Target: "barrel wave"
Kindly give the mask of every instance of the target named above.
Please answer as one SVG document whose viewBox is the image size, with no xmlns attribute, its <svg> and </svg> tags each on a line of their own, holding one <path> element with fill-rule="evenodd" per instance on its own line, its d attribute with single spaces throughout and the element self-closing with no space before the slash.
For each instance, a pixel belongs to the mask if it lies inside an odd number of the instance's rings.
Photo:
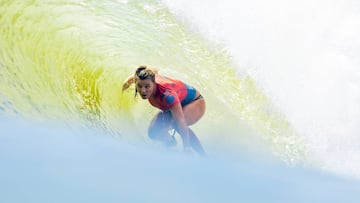
<svg viewBox="0 0 360 203">
<path fill-rule="evenodd" d="M 210 41 L 184 19 L 175 15 L 165 2 L 154 0 L 106 0 L 102 1 L 88 0 L 0 0 L 0 118 L 2 131 L 0 137 L 0 159 L 9 164 L 2 170 L 12 176 L 0 176 L 0 180 L 10 187 L 0 186 L 8 194 L 2 197 L 4 201 L 31 199 L 38 202 L 42 189 L 48 191 L 48 200 L 60 201 L 96 201 L 107 195 L 108 201 L 125 200 L 129 202 L 145 202 L 181 202 L 183 185 L 191 185 L 191 179 L 180 180 L 182 176 L 196 175 L 194 190 L 186 200 L 196 202 L 233 202 L 237 192 L 238 183 L 242 182 L 253 187 L 251 195 L 236 198 L 236 200 L 254 200 L 262 203 L 264 199 L 255 198 L 255 183 L 265 186 L 261 189 L 265 195 L 267 186 L 273 185 L 277 176 L 283 184 L 273 189 L 278 196 L 273 202 L 286 201 L 301 202 L 301 198 L 296 198 L 296 182 L 305 176 L 304 184 L 315 184 L 312 180 L 319 172 L 305 172 L 297 168 L 293 173 L 289 167 L 311 166 L 302 137 L 249 73 L 242 66 L 223 44 Z M 196 132 L 209 156 L 207 160 L 184 156 L 180 146 L 175 149 L 164 149 L 146 136 L 147 126 L 151 119 L 159 111 L 135 95 L 134 86 L 121 93 L 122 82 L 140 65 L 147 65 L 158 69 L 162 74 L 185 81 L 199 90 L 206 100 L 207 108 L 205 116 L 191 128 Z M 299 189 L 301 194 L 310 198 L 316 197 L 320 201 L 324 198 L 343 199 L 342 192 L 347 191 L 349 200 L 358 199 L 356 189 L 347 189 L 359 184 L 355 181 L 348 182 L 320 173 L 317 187 L 323 187 L 318 196 L 310 196 L 311 191 L 305 187 Z M 167 191 L 160 183 L 166 183 L 180 192 L 155 195 L 156 187 L 152 188 L 147 181 L 158 182 L 157 187 Z M 248 156 L 265 157 L 275 161 L 275 165 L 254 164 Z M 230 181 L 231 189 L 219 189 L 217 198 L 212 198 L 216 191 L 210 186 L 216 182 L 226 184 L 226 180 Z M 286 189 L 286 178 L 280 178 L 282 173 L 293 175 L 289 195 L 282 196 L 280 192 Z M 45 169 L 40 182 L 52 185 L 49 190 L 39 184 L 32 188 L 30 182 Z M 28 181 L 20 191 L 27 195 L 15 197 L 17 182 Z M 119 182 L 121 190 L 126 192 L 126 198 L 119 198 L 115 179 Z M 77 194 L 69 192 L 67 188 L 69 184 L 80 189 Z M 60 188 L 70 196 L 57 197 L 56 188 Z M 263 178 L 259 169 L 268 167 L 270 171 Z M 30 167 L 24 174 L 15 169 L 24 167 Z M 321 178 L 333 181 L 326 188 Z M 221 173 L 225 179 L 213 177 L 217 170 Z M 208 168 L 208 172 L 204 174 L 199 162 Z M 328 198 L 325 190 L 330 188 L 333 193 Z M 168 168 L 176 178 L 169 178 Z M 342 188 L 337 191 L 336 183 L 341 183 Z M 214 161 L 213 157 L 227 157 L 223 159 Z M 195 192 L 197 186 L 201 188 L 200 195 Z M 251 174 L 252 180 L 246 180 L 247 174 Z M 86 180 L 94 181 L 86 187 Z M 158 169 L 148 162 L 157 163 Z M 102 176 L 92 176 L 100 171 Z M 66 172 L 62 175 L 58 175 L 62 169 Z M 97 183 L 109 186 L 101 188 Z M 134 183 L 139 184 L 139 188 L 134 188 Z M 262 184 L 264 179 L 270 182 Z M 35 192 L 32 197 L 29 191 Z"/>
<path fill-rule="evenodd" d="M 291 162 L 303 158 L 300 142 L 284 117 L 273 108 L 270 102 L 247 74 L 236 72 L 235 66 L 225 49 L 217 45 L 212 45 L 198 34 L 190 31 L 185 25 L 175 19 L 164 5 L 157 1 L 105 1 L 101 3 L 93 1 L 3 1 L 1 7 L 1 108 L 4 114 L 16 114 L 26 117 L 33 117 L 37 119 L 56 119 L 62 122 L 78 122 L 83 125 L 101 128 L 107 133 L 117 136 L 137 139 L 146 141 L 146 124 L 156 111 L 143 102 L 133 98 L 134 92 L 121 93 L 121 85 L 125 78 L 132 73 L 138 65 L 145 64 L 159 69 L 162 74 L 181 79 L 199 88 L 207 99 L 208 107 L 206 118 L 195 127 L 203 141 L 211 145 L 216 142 L 223 141 L 225 146 L 235 142 L 234 148 L 240 148 L 244 142 L 252 143 L 253 139 L 264 140 L 285 160 Z"/>
</svg>

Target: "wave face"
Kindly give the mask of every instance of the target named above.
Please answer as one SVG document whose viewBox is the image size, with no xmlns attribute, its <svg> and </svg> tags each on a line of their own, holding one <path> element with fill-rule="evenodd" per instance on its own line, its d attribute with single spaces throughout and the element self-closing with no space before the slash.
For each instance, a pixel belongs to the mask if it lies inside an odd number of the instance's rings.
<svg viewBox="0 0 360 203">
<path fill-rule="evenodd" d="M 281 7 L 260 1 L 251 3 L 224 1 L 224 4 L 186 1 L 179 3 L 151 0 L 128 1 L 62 0 L 10 0 L 0 2 L 0 112 L 2 116 L 26 117 L 35 120 L 52 120 L 64 126 L 76 124 L 88 129 L 100 129 L 102 133 L 123 139 L 127 142 L 140 143 L 150 143 L 146 135 L 147 124 L 157 110 L 149 106 L 147 102 L 134 99 L 134 89 L 121 93 L 121 83 L 138 65 L 145 64 L 159 69 L 162 74 L 183 80 L 199 89 L 206 99 L 208 108 L 205 117 L 193 127 L 211 155 L 219 151 L 240 151 L 245 148 L 255 151 L 269 151 L 288 164 L 313 164 L 347 174 L 354 166 L 337 170 L 340 162 L 349 160 L 333 160 L 326 163 L 325 151 L 337 156 L 347 144 L 356 152 L 352 137 L 359 130 L 352 126 L 349 133 L 343 129 L 348 125 L 353 125 L 360 114 L 355 102 L 360 98 L 357 74 L 350 74 L 359 60 L 352 55 L 357 47 L 343 51 L 341 45 L 349 45 L 353 36 L 349 30 L 354 22 L 344 16 L 345 2 L 340 6 L 338 15 L 349 24 L 343 24 L 344 33 L 331 33 L 323 40 L 324 32 L 334 27 L 324 24 L 332 12 L 333 4 L 326 5 L 327 13 L 316 14 L 318 4 L 307 2 L 294 5 L 286 3 Z M 302 12 L 310 9 L 318 21 L 310 25 L 313 16 L 303 19 Z M 343 143 L 338 144 L 335 137 L 346 132 Z M 338 49 L 324 49 L 328 43 L 333 43 Z M 347 65 L 346 74 L 340 71 L 343 64 Z M 348 37 L 339 45 L 339 39 L 344 36 Z M 334 96 L 347 99 L 345 103 Z M 341 19 L 333 24 L 342 25 Z M 203 9 L 206 15 L 201 12 L 195 8 Z M 294 7 L 301 9 L 293 13 Z M 333 146 L 339 150 L 332 152 Z M 352 151 L 347 151 L 355 159 Z M 341 72 L 341 79 L 336 78 Z M 350 82 L 344 83 L 348 78 Z"/>
<path fill-rule="evenodd" d="M 206 202 L 303 202 L 307 200 L 321 202 L 359 202 L 359 150 L 358 129 L 360 96 L 358 47 L 359 25 L 356 2 L 306 1 L 299 2 L 254 0 L 250 2 L 224 0 L 220 1 L 116 0 L 0 0 L 0 163 L 0 185 L 2 202 L 49 202 L 78 202 L 82 200 L 95 203 L 106 199 L 111 202 Z M 162 74 L 183 80 L 199 89 L 207 101 L 207 111 L 203 119 L 193 126 L 209 155 L 208 159 L 182 155 L 180 146 L 175 149 L 164 149 L 146 137 L 147 124 L 157 111 L 146 102 L 134 97 L 134 88 L 121 94 L 121 84 L 141 63 L 158 68 Z M 353 178 L 345 178 L 307 168 L 303 169 L 302 165 L 324 169 Z"/>
<path fill-rule="evenodd" d="M 208 39 L 225 47 L 236 63 L 241 65 L 241 70 L 246 72 L 275 104 L 302 138 L 309 159 L 313 165 L 336 173 L 354 177 L 360 177 L 359 134 L 360 109 L 358 105 L 360 101 L 360 73 L 359 69 L 360 61 L 360 45 L 358 37 L 360 33 L 359 1 L 349 0 L 340 2 L 335 0 L 296 1 L 274 0 L 234 1 L 230 0 L 218 1 L 164 1 L 171 8 L 172 12 L 184 21 L 188 22 L 190 28 L 201 33 Z"/>
</svg>

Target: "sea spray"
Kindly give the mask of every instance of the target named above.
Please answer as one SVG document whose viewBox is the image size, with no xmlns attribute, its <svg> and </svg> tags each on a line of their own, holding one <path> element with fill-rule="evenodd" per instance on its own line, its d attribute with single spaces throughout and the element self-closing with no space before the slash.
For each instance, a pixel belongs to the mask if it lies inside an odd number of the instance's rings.
<svg viewBox="0 0 360 203">
<path fill-rule="evenodd" d="M 344 175 L 360 177 L 359 170 L 359 133 L 358 122 L 360 118 L 359 110 L 360 96 L 360 74 L 359 70 L 360 60 L 359 56 L 360 48 L 359 38 L 360 30 L 359 2 L 355 0 L 337 1 L 314 0 L 316 1 L 288 1 L 282 0 L 268 1 L 264 0 L 244 1 L 170 1 L 164 0 L 174 14 L 194 31 L 200 33 L 208 39 L 225 47 L 236 63 L 236 68 L 249 74 L 256 84 L 267 96 L 296 130 L 304 142 L 308 154 L 309 164 Z"/>
</svg>

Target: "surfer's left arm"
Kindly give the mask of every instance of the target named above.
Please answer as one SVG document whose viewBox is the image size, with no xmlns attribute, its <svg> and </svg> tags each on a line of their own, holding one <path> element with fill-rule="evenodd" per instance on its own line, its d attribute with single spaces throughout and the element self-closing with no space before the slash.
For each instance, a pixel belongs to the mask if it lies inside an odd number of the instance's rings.
<svg viewBox="0 0 360 203">
<path fill-rule="evenodd" d="M 177 130 L 180 135 L 181 135 L 183 143 L 183 146 L 184 152 L 192 151 L 191 150 L 189 135 L 189 130 L 187 125 L 186 122 L 182 108 L 179 102 L 178 104 L 177 104 L 170 108 L 171 113 L 173 117 L 176 122 Z"/>
</svg>

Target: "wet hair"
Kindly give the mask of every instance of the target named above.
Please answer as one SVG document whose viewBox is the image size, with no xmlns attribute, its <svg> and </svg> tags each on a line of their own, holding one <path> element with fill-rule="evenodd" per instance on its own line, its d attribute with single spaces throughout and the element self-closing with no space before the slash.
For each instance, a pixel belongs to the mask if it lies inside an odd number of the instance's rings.
<svg viewBox="0 0 360 203">
<path fill-rule="evenodd" d="M 149 79 L 153 82 L 155 82 L 155 73 L 152 69 L 147 67 L 148 66 L 142 65 L 137 68 L 135 74 L 135 83 L 136 85 L 136 81 L 140 80 L 144 80 Z M 135 86 L 135 98 L 137 94 L 137 89 Z"/>
<path fill-rule="evenodd" d="M 155 82 L 155 75 L 154 71 L 146 66 L 145 66 L 141 65 L 143 66 L 138 67 L 135 73 L 135 81 L 139 80 L 137 79 L 144 80 L 149 79 L 153 82 Z"/>
</svg>

